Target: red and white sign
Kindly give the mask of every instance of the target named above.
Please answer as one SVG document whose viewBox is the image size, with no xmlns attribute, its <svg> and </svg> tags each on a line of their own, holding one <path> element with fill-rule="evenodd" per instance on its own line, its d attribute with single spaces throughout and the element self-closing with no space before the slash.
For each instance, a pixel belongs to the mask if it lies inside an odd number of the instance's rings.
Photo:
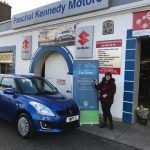
<svg viewBox="0 0 150 150">
<path fill-rule="evenodd" d="M 31 59 L 32 44 L 32 36 L 23 36 L 22 39 L 22 49 L 21 58 L 25 60 Z"/>
<path fill-rule="evenodd" d="M 88 58 L 93 57 L 93 39 L 94 27 L 92 26 L 82 26 L 84 27 L 80 27 L 76 29 L 76 45 L 75 56 L 78 58 Z"/>
<path fill-rule="evenodd" d="M 134 12 L 133 15 L 133 36 L 137 36 L 150 35 L 150 10 L 145 10 L 147 11 Z"/>
<path fill-rule="evenodd" d="M 107 72 L 111 72 L 113 74 L 120 74 L 121 70 L 121 53 L 122 45 L 122 41 L 121 39 L 117 39 L 117 40 L 98 41 L 97 40 L 96 47 L 98 52 L 99 66 L 99 73 L 101 74 L 105 74 Z"/>
<path fill-rule="evenodd" d="M 29 43 L 27 39 L 26 38 L 23 42 L 23 49 L 25 50 L 29 48 Z"/>
<path fill-rule="evenodd" d="M 89 42 L 89 38 L 88 40 L 89 34 L 87 32 L 83 31 L 82 31 L 79 36 L 79 38 L 78 42 L 83 46 L 84 45 L 88 42 Z"/>
<path fill-rule="evenodd" d="M 62 79 L 57 79 L 57 85 L 66 85 L 66 80 Z"/>
</svg>

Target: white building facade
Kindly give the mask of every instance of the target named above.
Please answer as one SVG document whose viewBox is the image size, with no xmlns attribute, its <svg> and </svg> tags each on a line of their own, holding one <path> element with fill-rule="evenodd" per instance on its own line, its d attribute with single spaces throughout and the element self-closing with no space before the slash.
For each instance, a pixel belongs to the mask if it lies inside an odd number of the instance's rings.
<svg viewBox="0 0 150 150">
<path fill-rule="evenodd" d="M 60 92 L 69 96 L 72 96 L 73 88 L 73 60 L 99 60 L 100 66 L 102 69 L 99 74 L 99 78 L 100 82 L 104 74 L 105 68 L 110 68 L 116 81 L 117 90 L 112 108 L 112 114 L 115 119 L 123 122 L 130 123 L 135 122 L 135 109 L 139 103 L 139 88 L 140 68 L 141 46 L 141 39 L 146 36 L 149 41 L 150 27 L 142 31 L 147 32 L 137 36 L 138 35 L 133 36 L 134 31 L 133 28 L 133 14 L 137 12 L 150 11 L 150 0 L 138 0 L 131 3 L 127 1 L 125 2 L 118 1 L 110 2 L 107 0 L 66 0 L 47 5 L 40 8 L 12 16 L 12 20 L 0 23 L 0 28 L 11 23 L 11 28 L 4 29 L 0 29 L 0 52 L 2 60 L 0 62 L 1 66 L 4 64 L 10 64 L 11 69 L 11 73 L 22 74 L 33 74 L 39 76 L 43 76 L 56 86 Z M 75 39 L 79 38 L 75 34 L 77 29 L 91 26 L 93 27 L 92 52 L 92 56 L 88 57 L 76 57 L 76 46 Z M 113 48 L 115 46 L 114 53 L 106 52 L 107 46 Z M 72 11 L 66 10 L 68 8 L 72 9 Z M 10 58 L 7 54 L 10 53 Z M 114 42 L 116 46 L 112 45 Z M 66 41 L 70 41 L 67 44 Z M 1 73 L 4 73 L 1 69 Z M 10 73 L 9 71 L 5 73 Z"/>
</svg>

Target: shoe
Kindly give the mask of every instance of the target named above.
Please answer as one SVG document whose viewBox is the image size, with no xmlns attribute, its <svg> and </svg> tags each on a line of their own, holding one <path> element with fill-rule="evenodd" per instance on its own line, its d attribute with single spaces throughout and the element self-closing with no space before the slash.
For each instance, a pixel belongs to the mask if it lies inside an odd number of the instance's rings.
<svg viewBox="0 0 150 150">
<path fill-rule="evenodd" d="M 114 128 L 115 127 L 111 124 L 109 127 L 110 130 L 113 130 Z"/>
<path fill-rule="evenodd" d="M 102 122 L 99 126 L 99 128 L 103 128 L 107 127 L 107 124 L 103 123 Z"/>
</svg>

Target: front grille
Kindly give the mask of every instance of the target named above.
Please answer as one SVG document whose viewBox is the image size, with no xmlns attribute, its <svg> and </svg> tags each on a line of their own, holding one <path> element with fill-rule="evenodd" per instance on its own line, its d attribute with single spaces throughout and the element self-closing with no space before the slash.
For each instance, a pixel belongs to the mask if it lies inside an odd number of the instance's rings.
<svg viewBox="0 0 150 150">
<path fill-rule="evenodd" d="M 40 121 L 41 128 L 43 129 L 47 129 L 51 130 L 56 129 L 66 129 L 74 127 L 78 127 L 79 125 L 79 120 L 71 122 L 68 123 L 64 122 L 62 122 L 57 124 L 57 123 L 45 121 Z"/>
<path fill-rule="evenodd" d="M 79 114 L 79 109 L 75 106 L 70 106 L 72 107 L 68 107 L 66 110 L 62 110 L 56 111 L 57 114 L 61 116 L 68 116 L 72 115 Z"/>
<path fill-rule="evenodd" d="M 75 105 L 68 107 L 64 110 L 59 110 L 54 112 L 56 113 L 60 116 L 62 116 L 61 120 L 57 122 L 58 121 L 40 121 L 41 128 L 44 129 L 51 129 L 49 130 L 58 129 L 64 129 L 78 127 L 79 125 L 79 120 L 74 121 L 70 122 L 66 122 L 66 117 L 72 116 L 79 115 L 79 110 L 77 106 Z"/>
</svg>

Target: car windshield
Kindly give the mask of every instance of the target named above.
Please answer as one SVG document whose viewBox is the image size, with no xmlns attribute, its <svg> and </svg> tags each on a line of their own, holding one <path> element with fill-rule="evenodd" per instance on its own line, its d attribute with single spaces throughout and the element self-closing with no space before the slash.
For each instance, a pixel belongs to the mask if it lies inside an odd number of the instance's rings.
<svg viewBox="0 0 150 150">
<path fill-rule="evenodd" d="M 20 87 L 23 94 L 32 95 L 50 95 L 57 94 L 58 92 L 56 88 L 50 83 L 46 80 L 42 78 L 18 78 L 17 81 Z"/>
</svg>

